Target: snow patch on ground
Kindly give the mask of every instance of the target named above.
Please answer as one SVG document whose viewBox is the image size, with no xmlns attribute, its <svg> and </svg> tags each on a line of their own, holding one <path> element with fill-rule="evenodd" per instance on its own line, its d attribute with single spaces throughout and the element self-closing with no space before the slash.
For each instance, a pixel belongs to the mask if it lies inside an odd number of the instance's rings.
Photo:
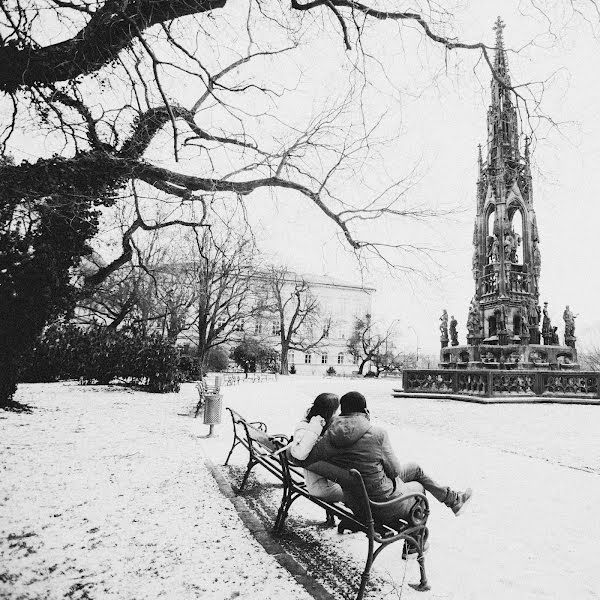
<svg viewBox="0 0 600 600">
<path fill-rule="evenodd" d="M 17 599 L 166 598 L 249 599 L 280 598 L 304 600 L 310 597 L 276 561 L 264 551 L 241 522 L 231 502 L 222 496 L 204 462 L 205 458 L 197 438 L 202 422 L 178 415 L 184 397 L 176 395 L 160 396 L 118 388 L 86 387 L 71 384 L 21 385 L 18 400 L 36 406 L 33 414 L 0 413 L 2 468 L 0 489 L 0 597 Z"/>
</svg>

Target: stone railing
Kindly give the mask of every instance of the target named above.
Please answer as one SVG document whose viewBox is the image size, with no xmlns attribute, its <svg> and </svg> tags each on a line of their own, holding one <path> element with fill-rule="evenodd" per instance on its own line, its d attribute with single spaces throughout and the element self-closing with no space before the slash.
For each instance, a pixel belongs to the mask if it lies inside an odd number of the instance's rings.
<svg viewBox="0 0 600 600">
<path fill-rule="evenodd" d="M 405 370 L 403 374 L 403 392 L 453 394 L 487 397 L 500 396 L 535 396 L 596 398 L 600 397 L 600 372 L 521 371 L 494 370 Z"/>
</svg>

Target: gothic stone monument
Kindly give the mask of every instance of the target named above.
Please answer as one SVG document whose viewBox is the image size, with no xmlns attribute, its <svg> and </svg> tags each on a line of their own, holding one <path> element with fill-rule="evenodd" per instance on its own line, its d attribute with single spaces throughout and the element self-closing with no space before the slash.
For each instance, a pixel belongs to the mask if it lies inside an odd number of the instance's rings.
<svg viewBox="0 0 600 600">
<path fill-rule="evenodd" d="M 494 28 L 496 32 L 495 75 L 491 82 L 491 102 L 487 116 L 487 141 L 485 162 L 479 145 L 476 214 L 473 237 L 474 248 L 472 266 L 475 288 L 467 319 L 467 345 L 461 345 L 457 339 L 456 320 L 451 321 L 449 337 L 447 311 L 442 314 L 440 369 L 406 371 L 404 377 L 404 392 L 447 392 L 488 396 L 505 394 L 540 395 L 544 393 L 598 395 L 597 375 L 585 374 L 577 377 L 573 372 L 578 372 L 574 316 L 568 305 L 563 314 L 565 322 L 565 345 L 560 345 L 556 326 L 552 326 L 546 301 L 540 308 L 539 283 L 541 268 L 540 238 L 534 212 L 529 138 L 525 138 L 521 151 L 518 113 L 513 101 L 506 54 L 503 41 L 503 23 L 499 17 Z M 571 381 L 558 376 L 559 372 L 570 375 Z"/>
</svg>

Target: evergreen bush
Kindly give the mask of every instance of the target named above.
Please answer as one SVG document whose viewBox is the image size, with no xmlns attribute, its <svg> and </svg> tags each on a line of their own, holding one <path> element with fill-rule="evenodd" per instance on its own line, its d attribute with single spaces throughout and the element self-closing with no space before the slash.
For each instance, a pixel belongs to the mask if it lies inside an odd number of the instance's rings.
<svg viewBox="0 0 600 600">
<path fill-rule="evenodd" d="M 20 380 L 30 382 L 46 382 L 74 378 L 79 379 L 82 384 L 108 384 L 116 378 L 129 385 L 140 385 L 152 392 L 164 393 L 178 391 L 183 377 L 179 367 L 180 357 L 177 348 L 168 340 L 158 335 L 144 336 L 128 331 L 121 331 L 97 325 L 84 330 L 72 325 L 55 325 L 46 329 L 33 348 L 23 359 L 20 371 Z"/>
</svg>

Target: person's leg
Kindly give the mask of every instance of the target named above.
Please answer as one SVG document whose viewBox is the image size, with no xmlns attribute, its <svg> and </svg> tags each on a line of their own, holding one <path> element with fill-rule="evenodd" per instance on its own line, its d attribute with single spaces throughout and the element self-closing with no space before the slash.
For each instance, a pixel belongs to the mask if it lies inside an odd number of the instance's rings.
<svg viewBox="0 0 600 600">
<path fill-rule="evenodd" d="M 329 502 L 342 502 L 344 498 L 344 494 L 340 485 L 323 478 L 318 479 L 318 480 L 307 483 L 307 489 L 311 495 L 315 496 Z"/>
<path fill-rule="evenodd" d="M 420 483 L 426 491 L 430 492 L 435 499 L 451 508 L 456 505 L 461 496 L 461 492 L 456 491 L 447 486 L 442 486 L 434 480 L 427 474 L 423 470 L 417 463 L 406 463 L 401 466 L 401 471 L 398 478 L 404 483 L 415 482 Z"/>
</svg>

